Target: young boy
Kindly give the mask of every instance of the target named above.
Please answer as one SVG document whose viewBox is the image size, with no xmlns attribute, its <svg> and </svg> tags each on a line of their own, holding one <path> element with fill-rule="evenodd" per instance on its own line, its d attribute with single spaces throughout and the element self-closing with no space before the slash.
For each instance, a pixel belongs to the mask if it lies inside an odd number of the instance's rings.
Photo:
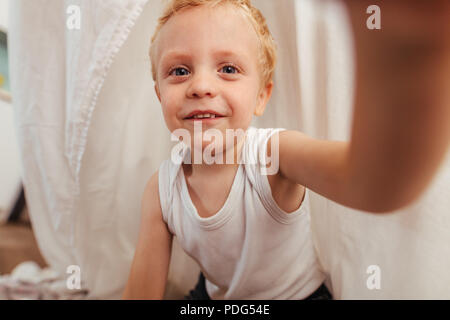
<svg viewBox="0 0 450 320">
<path fill-rule="evenodd" d="M 185 251 L 198 262 L 205 277 L 207 295 L 213 299 L 305 299 L 322 286 L 324 276 L 319 267 L 312 243 L 309 224 L 308 193 L 304 186 L 342 204 L 356 208 L 376 212 L 392 210 L 405 203 L 419 188 L 409 190 L 408 197 L 400 197 L 388 205 L 378 201 L 384 193 L 367 192 L 369 184 L 354 172 L 365 172 L 359 162 L 353 162 L 349 143 L 313 140 L 299 132 L 280 129 L 258 130 L 249 126 L 253 115 L 261 116 L 272 92 L 272 76 L 275 65 L 275 51 L 273 42 L 263 17 L 247 0 L 173 0 L 160 21 L 151 46 L 152 68 L 156 92 L 161 103 L 166 124 L 171 132 L 182 129 L 188 132 L 193 139 L 184 142 L 193 150 L 182 154 L 183 164 L 167 159 L 150 179 L 143 196 L 141 230 L 129 281 L 123 297 L 162 299 L 166 282 L 171 251 L 172 236 L 176 235 Z M 214 157 L 235 160 L 228 164 L 198 162 L 194 159 L 197 151 L 204 152 L 210 143 L 204 136 L 197 145 L 196 131 L 199 127 L 204 131 L 213 129 L 225 138 L 227 130 L 243 130 L 245 134 L 231 143 L 215 139 Z M 262 163 L 249 161 L 268 154 L 280 166 L 276 174 L 264 175 Z"/>
</svg>

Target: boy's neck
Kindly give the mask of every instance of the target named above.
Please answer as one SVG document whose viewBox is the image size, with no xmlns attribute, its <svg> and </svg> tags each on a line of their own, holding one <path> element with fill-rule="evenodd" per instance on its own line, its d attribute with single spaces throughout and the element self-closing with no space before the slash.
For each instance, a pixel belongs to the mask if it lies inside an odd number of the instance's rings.
<svg viewBox="0 0 450 320">
<path fill-rule="evenodd" d="M 185 175 L 188 176 L 200 177 L 207 176 L 216 176 L 222 172 L 223 173 L 229 171 L 235 172 L 239 166 L 241 161 L 239 161 L 241 155 L 242 155 L 244 143 L 247 136 L 244 136 L 240 141 L 234 144 L 234 147 L 224 151 L 220 156 L 222 160 L 223 164 L 217 163 L 208 164 L 202 159 L 202 164 L 195 164 L 193 155 L 191 152 L 191 164 L 183 163 L 183 167 Z M 227 163 L 226 151 L 233 152 L 234 156 L 232 163 Z M 233 150 L 237 150 L 236 152 Z"/>
</svg>

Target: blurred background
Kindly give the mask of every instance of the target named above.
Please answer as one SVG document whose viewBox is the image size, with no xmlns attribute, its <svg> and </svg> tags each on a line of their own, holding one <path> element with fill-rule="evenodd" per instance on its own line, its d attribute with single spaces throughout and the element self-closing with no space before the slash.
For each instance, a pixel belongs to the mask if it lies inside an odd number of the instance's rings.
<svg viewBox="0 0 450 320">
<path fill-rule="evenodd" d="M 7 40 L 8 30 L 8 1 L 2 0 L 0 2 L 0 275 L 10 273 L 19 263 L 30 260 L 36 261 L 42 268 L 46 265 L 39 251 L 32 229 L 28 214 L 23 193 L 21 177 L 22 173 L 18 142 L 14 122 L 14 116 L 11 98 L 9 77 L 8 56 Z"/>
</svg>

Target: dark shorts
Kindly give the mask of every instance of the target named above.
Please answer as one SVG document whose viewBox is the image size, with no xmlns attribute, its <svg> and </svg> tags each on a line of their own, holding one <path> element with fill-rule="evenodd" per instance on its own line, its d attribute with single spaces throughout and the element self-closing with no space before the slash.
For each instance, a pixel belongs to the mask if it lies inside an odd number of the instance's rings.
<svg viewBox="0 0 450 320">
<path fill-rule="evenodd" d="M 189 295 L 185 296 L 185 300 L 211 300 L 207 292 L 205 282 L 205 277 L 201 272 L 198 281 L 194 289 L 189 292 Z M 325 285 L 323 283 L 319 288 L 304 300 L 331 300 L 332 296 Z"/>
</svg>

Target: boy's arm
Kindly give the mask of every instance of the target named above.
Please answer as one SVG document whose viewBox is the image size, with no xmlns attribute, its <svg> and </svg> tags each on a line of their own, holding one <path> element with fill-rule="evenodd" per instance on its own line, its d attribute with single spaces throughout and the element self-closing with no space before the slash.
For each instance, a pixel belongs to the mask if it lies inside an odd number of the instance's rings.
<svg viewBox="0 0 450 320">
<path fill-rule="evenodd" d="M 280 171 L 283 176 L 346 206 L 372 212 L 387 212 L 401 208 L 416 199 L 427 187 L 445 156 L 450 140 L 450 22 L 450 0 L 439 1 L 382 1 L 378 3 L 381 9 L 381 30 L 369 30 L 366 26 L 366 9 L 373 1 L 359 0 L 347 0 L 347 4 L 354 32 L 357 64 L 356 79 L 356 91 L 351 139 L 350 143 L 313 140 L 298 132 L 280 132 Z"/>
<path fill-rule="evenodd" d="M 163 220 L 159 198 L 158 177 L 158 172 L 156 172 L 149 181 L 145 189 L 142 200 L 142 210 L 141 223 L 139 237 L 127 285 L 123 295 L 123 299 L 163 299 L 167 278 L 171 252 L 172 236 Z"/>
</svg>

